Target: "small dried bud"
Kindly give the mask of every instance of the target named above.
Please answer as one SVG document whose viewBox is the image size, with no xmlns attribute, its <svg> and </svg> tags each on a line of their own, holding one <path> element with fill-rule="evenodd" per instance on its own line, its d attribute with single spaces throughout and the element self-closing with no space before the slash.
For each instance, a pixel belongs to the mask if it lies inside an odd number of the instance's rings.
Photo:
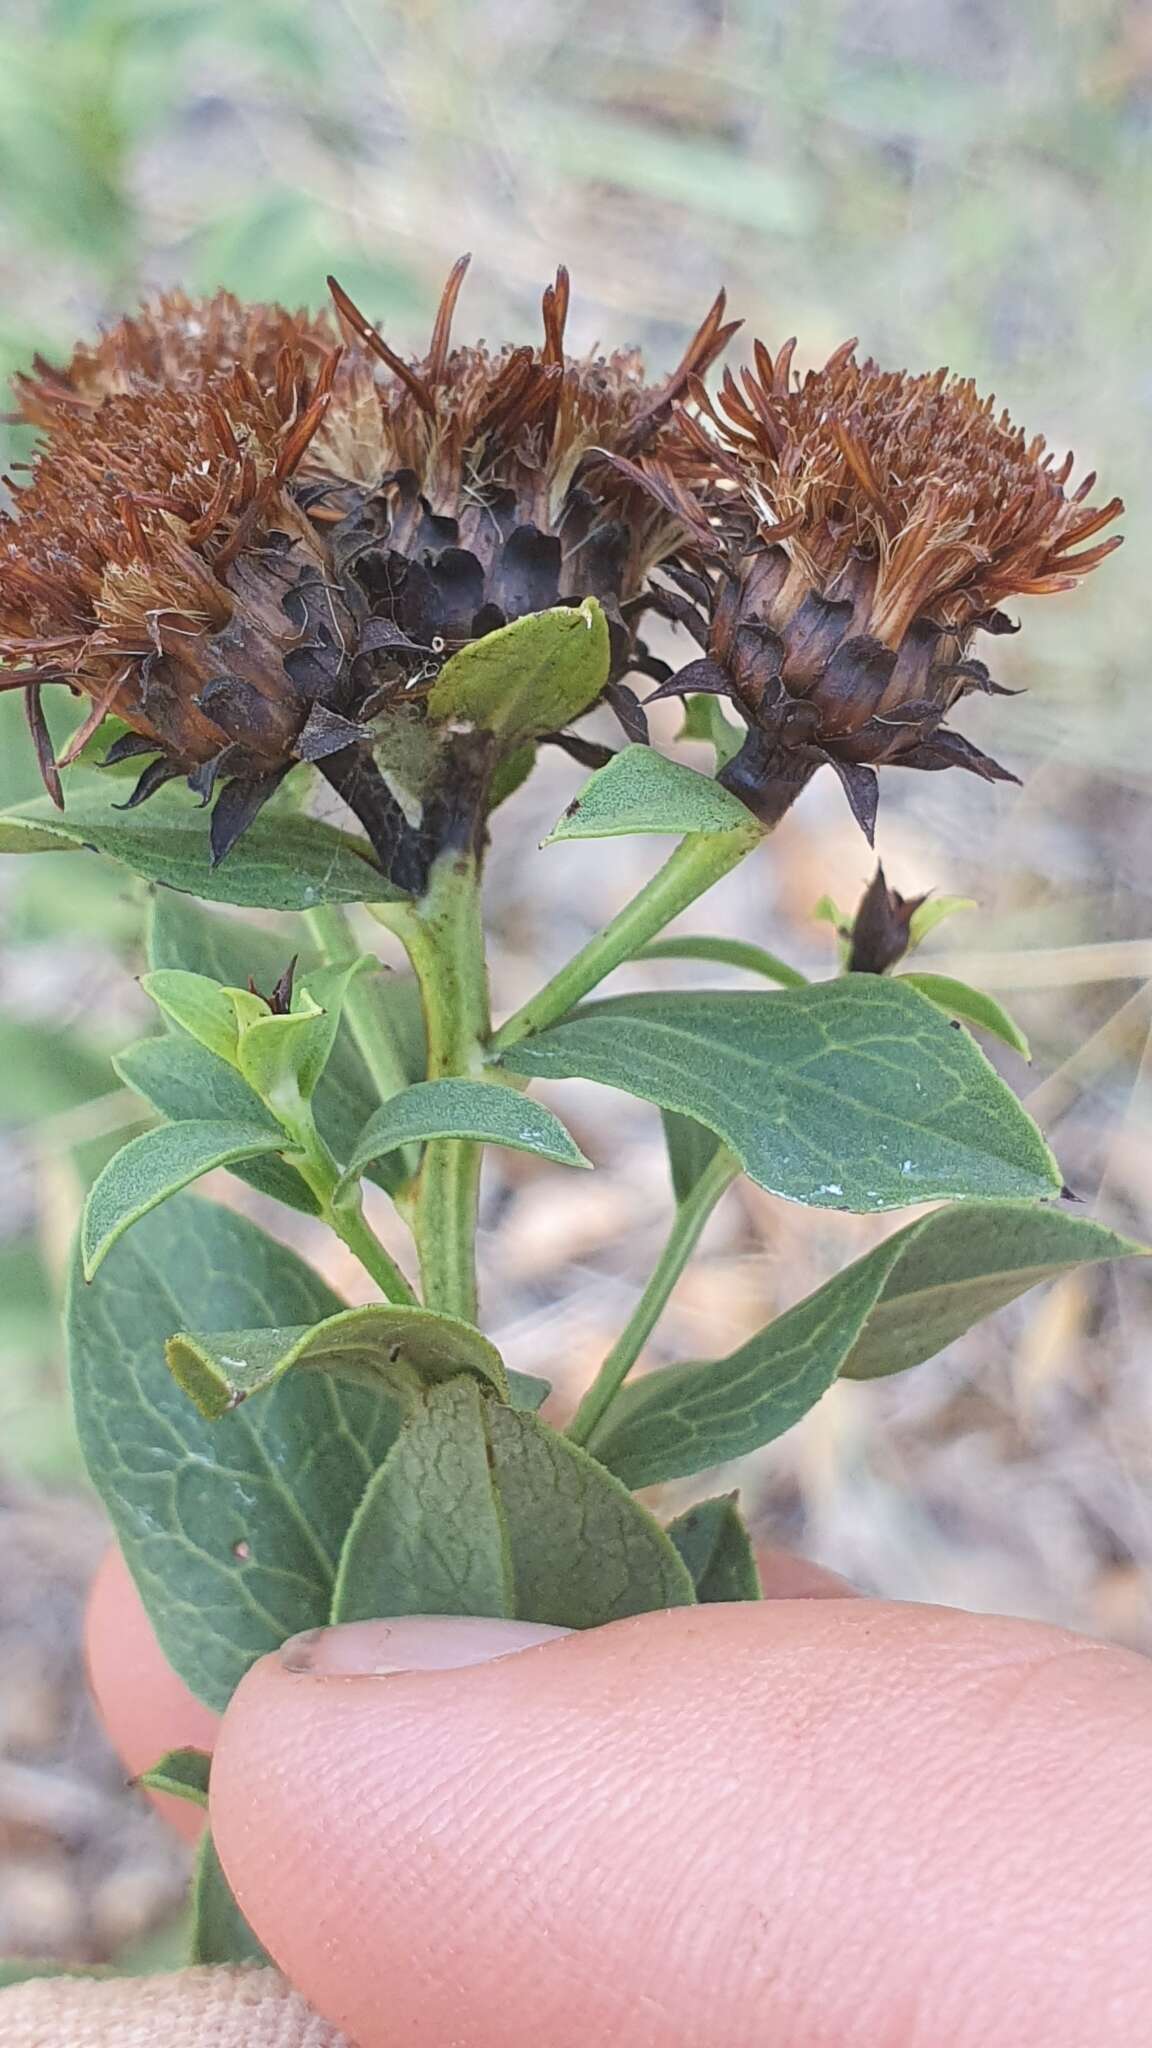
<svg viewBox="0 0 1152 2048">
<path fill-rule="evenodd" d="M 715 405 L 694 385 L 699 416 L 680 421 L 694 454 L 672 469 L 647 463 L 648 487 L 692 529 L 691 574 L 668 606 L 695 633 L 704 653 L 666 686 L 679 694 L 710 691 L 730 697 L 749 726 L 748 740 L 722 779 L 769 823 L 779 818 L 822 762 L 835 768 L 868 839 L 874 832 L 880 764 L 931 769 L 960 766 L 989 779 L 1016 779 L 943 722 L 953 706 L 971 690 L 1005 694 L 969 650 L 974 631 L 1014 631 L 999 606 L 1008 598 L 1068 590 L 1120 543 L 1094 539 L 1123 509 L 1118 499 L 1091 507 L 1092 474 L 1066 496 L 1073 456 L 1056 465 L 1041 439 L 1030 441 L 965 379 L 882 371 L 846 343 L 821 370 L 793 378 L 791 341 L 774 360 L 760 342 L 741 386 L 727 373 Z"/>
<path fill-rule="evenodd" d="M 265 996 L 257 987 L 252 976 L 248 981 L 248 991 L 265 1003 L 270 1013 L 277 1016 L 291 1014 L 298 955 L 293 955 L 269 994 Z"/>
<path fill-rule="evenodd" d="M 908 899 L 887 885 L 882 865 L 878 865 L 876 872 L 862 898 L 853 923 L 846 967 L 849 972 L 882 974 L 890 970 L 908 951 L 911 920 L 927 898 L 923 895 Z"/>
</svg>

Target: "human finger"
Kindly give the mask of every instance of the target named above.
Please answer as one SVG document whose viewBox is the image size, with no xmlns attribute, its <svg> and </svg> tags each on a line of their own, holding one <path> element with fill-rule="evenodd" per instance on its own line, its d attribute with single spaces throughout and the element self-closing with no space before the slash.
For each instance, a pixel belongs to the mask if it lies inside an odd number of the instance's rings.
<svg viewBox="0 0 1152 2048">
<path fill-rule="evenodd" d="M 743 2048 L 762 2039 L 814 2048 L 1100 2048 L 1143 2044 L 1152 1973 L 1144 1929 L 1152 1878 L 1152 1673 L 1142 1660 L 1038 1625 L 860 1600 L 808 1600 L 685 1609 L 645 1616 L 515 1653 L 515 1624 L 406 1621 L 325 1630 L 250 1671 L 224 1719 L 213 1770 L 212 1821 L 222 1860 L 247 1917 L 293 1983 L 364 2048 L 416 2037 L 466 2048 L 699 2048 Z"/>
</svg>

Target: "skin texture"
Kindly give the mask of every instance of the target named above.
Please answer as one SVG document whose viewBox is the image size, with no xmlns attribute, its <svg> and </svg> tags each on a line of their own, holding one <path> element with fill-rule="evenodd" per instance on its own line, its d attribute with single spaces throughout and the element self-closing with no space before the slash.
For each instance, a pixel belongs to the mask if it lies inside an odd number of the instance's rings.
<svg viewBox="0 0 1152 2048">
<path fill-rule="evenodd" d="M 510 1653 L 524 1626 L 423 1621 L 365 1624 L 299 1641 L 248 1675 L 222 1722 L 213 1773 L 213 1827 L 241 1905 L 295 1987 L 359 2048 L 414 2042 L 449 2048 L 753 2048 L 1144 2048 L 1152 1986 L 1147 1917 L 1152 1887 L 1152 1672 L 1141 1658 L 1033 1624 L 841 1597 L 785 1598 L 647 1616 Z M 107 1998 L 99 2031 L 50 2031 L 52 1986 L 38 1984 L 0 2000 L 5 2042 L 120 2047 L 126 1994 Z M 118 1667 L 93 1658 L 105 1714 L 115 1724 Z M 246 2036 L 222 2021 L 194 2047 L 238 2048 Z M 19 2033 L 21 1997 L 39 1996 L 38 2032 Z M 298 2048 L 310 2036 L 287 2031 L 276 2048 Z"/>
</svg>

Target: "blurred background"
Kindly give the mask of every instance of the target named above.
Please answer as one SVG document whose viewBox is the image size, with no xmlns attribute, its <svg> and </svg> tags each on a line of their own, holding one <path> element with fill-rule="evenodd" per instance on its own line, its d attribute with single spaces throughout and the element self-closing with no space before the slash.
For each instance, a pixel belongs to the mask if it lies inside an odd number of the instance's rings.
<svg viewBox="0 0 1152 2048">
<path fill-rule="evenodd" d="M 1022 775 L 1021 790 L 950 776 L 886 778 L 878 846 L 894 886 L 974 896 L 980 908 L 934 934 L 927 952 L 1010 1005 L 1032 1038 L 1034 1062 L 993 1054 L 1049 1132 L 1086 1213 L 1152 1238 L 1152 779 L 1146 605 L 1152 310 L 1152 11 L 1136 0 L 558 0 L 0 0 L 0 372 L 56 354 L 166 284 L 318 304 L 330 268 L 404 351 L 421 344 L 445 271 L 462 248 L 475 252 L 456 327 L 460 338 L 519 339 L 535 331 L 539 291 L 561 259 L 575 278 L 570 347 L 641 341 L 655 369 L 670 366 L 718 285 L 772 347 L 795 332 L 806 364 L 852 334 L 888 364 L 961 369 L 1128 500 L 1127 546 L 1076 594 L 1031 607 L 1020 640 L 995 644 L 996 673 L 1026 696 L 965 706 L 965 730 Z M 85 1183 L 138 1117 L 108 1058 L 148 1024 L 137 988 L 142 894 L 123 872 L 81 854 L 0 866 L 0 1953 L 163 1960 L 184 1864 L 107 1756 L 83 1701 L 78 1616 L 104 1530 L 80 1467 L 67 1412 L 56 1291 Z M 731 1475 L 759 1532 L 831 1564 L 871 1592 L 1033 1614 L 1152 1650 L 1152 1369 L 1147 1276 L 1091 1272 L 1057 1283 L 902 1380 L 836 1388 L 796 1432 Z M 572 1083 L 554 1099 L 602 1171 L 586 1183 L 509 1154 L 489 1171 L 483 1246 L 488 1325 L 514 1367 L 546 1373 L 571 1402 L 629 1309 L 666 1228 L 670 1197 L 656 1112 Z M 496 1003 L 510 1009 L 638 885 L 667 850 L 651 840 L 535 849 L 579 778 L 557 755 L 499 816 L 491 882 Z M 745 1185 L 724 1203 L 651 1348 L 652 1360 L 725 1352 L 895 1224 L 791 1209 Z M 871 860 L 832 777 L 818 777 L 770 847 L 683 922 L 768 944 L 817 974 L 835 971 L 834 937 L 811 913 L 824 891 L 852 906 L 869 878 Z M 17 802 L 38 788 L 17 704 L 0 697 L 0 798 Z M 275 1226 L 321 1257 L 301 1219 L 276 1210 Z M 3 428 L 7 464 L 27 454 L 26 437 Z"/>
</svg>

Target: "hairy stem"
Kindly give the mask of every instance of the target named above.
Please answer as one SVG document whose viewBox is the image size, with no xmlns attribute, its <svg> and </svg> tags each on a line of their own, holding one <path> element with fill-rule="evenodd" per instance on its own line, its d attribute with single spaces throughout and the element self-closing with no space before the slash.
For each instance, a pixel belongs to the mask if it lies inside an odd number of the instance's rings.
<svg viewBox="0 0 1152 2048">
<path fill-rule="evenodd" d="M 622 1333 L 581 1402 L 566 1432 L 575 1442 L 585 1445 L 611 1406 L 658 1321 L 712 1211 L 740 1171 L 739 1164 L 727 1150 L 718 1151 L 678 1207 L 663 1252 Z"/>
<path fill-rule="evenodd" d="M 415 1306 L 418 1298 L 406 1277 L 365 1220 L 358 1190 L 335 1201 L 335 1191 L 340 1178 L 340 1168 L 314 1127 L 309 1111 L 291 1133 L 295 1148 L 289 1156 L 315 1196 L 324 1221 L 346 1245 L 375 1282 L 388 1301 Z"/>
<path fill-rule="evenodd" d="M 750 816 L 746 827 L 721 833 L 693 834 L 685 838 L 666 863 L 629 904 L 499 1030 L 493 1042 L 496 1050 L 506 1048 L 558 1021 L 615 968 L 631 958 L 671 920 L 732 869 L 759 843 L 765 828 Z"/>
<path fill-rule="evenodd" d="M 428 1041 L 427 1078 L 480 1076 L 490 1027 L 488 987 L 477 858 L 471 853 L 447 852 L 433 865 L 426 894 L 415 904 L 373 905 L 373 914 L 399 937 L 407 950 L 421 987 Z M 428 1142 L 409 1205 L 419 1253 L 425 1305 L 475 1321 L 476 1312 L 475 1233 L 482 1146 L 470 1141 L 445 1138 Z"/>
<path fill-rule="evenodd" d="M 345 1208 L 343 1204 L 329 1209 L 327 1219 L 335 1232 L 352 1252 L 390 1302 L 416 1306 L 419 1298 L 399 1267 L 369 1226 L 358 1203 L 353 1207 Z"/>
</svg>

